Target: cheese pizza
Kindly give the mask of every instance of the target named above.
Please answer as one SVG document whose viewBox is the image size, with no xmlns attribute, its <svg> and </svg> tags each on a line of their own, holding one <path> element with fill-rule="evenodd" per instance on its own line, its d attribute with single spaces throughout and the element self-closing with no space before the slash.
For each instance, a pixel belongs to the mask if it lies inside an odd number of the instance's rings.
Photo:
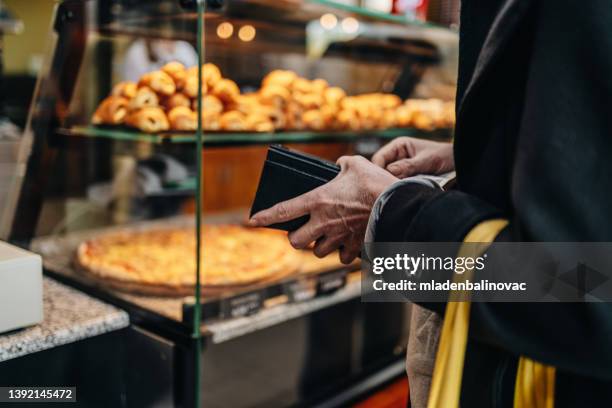
<svg viewBox="0 0 612 408">
<path fill-rule="evenodd" d="M 193 295 L 196 282 L 196 234 L 194 228 L 160 228 L 140 231 L 130 230 L 105 234 L 81 243 L 77 250 L 77 263 L 81 269 L 117 289 L 148 294 L 165 295 Z M 201 245 L 200 281 L 203 288 L 217 288 L 246 285 L 282 277 L 297 272 L 301 262 L 299 251 L 291 247 L 284 232 L 265 229 L 252 229 L 234 225 L 206 225 L 202 227 Z"/>
</svg>

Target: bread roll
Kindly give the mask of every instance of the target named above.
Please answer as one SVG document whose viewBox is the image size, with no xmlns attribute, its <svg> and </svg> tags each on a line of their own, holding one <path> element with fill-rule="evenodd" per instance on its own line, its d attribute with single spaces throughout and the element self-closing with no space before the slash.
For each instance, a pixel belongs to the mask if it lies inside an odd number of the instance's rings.
<svg viewBox="0 0 612 408">
<path fill-rule="evenodd" d="M 130 110 L 137 110 L 146 107 L 157 107 L 159 104 L 159 99 L 156 93 L 151 89 L 145 86 L 138 88 L 135 96 L 130 100 L 129 105 Z"/>
<path fill-rule="evenodd" d="M 115 125 L 122 124 L 124 121 L 128 112 L 128 101 L 126 98 L 119 96 L 109 96 L 101 102 L 93 115 L 92 120 L 92 124 L 110 124 Z"/>
<path fill-rule="evenodd" d="M 220 79 L 214 86 L 211 93 L 219 98 L 223 103 L 230 104 L 235 102 L 240 94 L 240 90 L 234 81 L 227 79 Z"/>
<path fill-rule="evenodd" d="M 156 71 L 145 74 L 141 77 L 139 83 L 139 87 L 145 86 L 150 88 L 157 93 L 168 96 L 174 94 L 176 91 L 176 86 L 171 76 L 166 73 L 162 71 Z"/>
<path fill-rule="evenodd" d="M 233 110 L 233 111 L 226 112 L 221 115 L 219 120 L 220 126 L 222 130 L 231 131 L 242 131 L 246 130 L 246 120 L 244 114 L 238 111 Z"/>
<path fill-rule="evenodd" d="M 133 98 L 136 94 L 138 88 L 136 83 L 128 81 L 123 81 L 115 85 L 112 90 L 111 95 L 116 96 L 120 96 L 129 99 Z"/>
<path fill-rule="evenodd" d="M 155 133 L 169 130 L 169 123 L 166 115 L 160 107 L 145 107 L 138 110 L 131 112 L 127 115 L 125 123 L 142 131 L 148 133 Z"/>
<path fill-rule="evenodd" d="M 176 107 L 191 107 L 191 99 L 184 94 L 180 93 L 176 93 L 172 95 L 163 99 L 162 104 L 164 108 L 168 111 Z"/>
<path fill-rule="evenodd" d="M 171 130 L 188 131 L 195 131 L 197 128 L 197 114 L 188 107 L 179 106 L 170 110 L 167 115 L 169 124 Z"/>
</svg>

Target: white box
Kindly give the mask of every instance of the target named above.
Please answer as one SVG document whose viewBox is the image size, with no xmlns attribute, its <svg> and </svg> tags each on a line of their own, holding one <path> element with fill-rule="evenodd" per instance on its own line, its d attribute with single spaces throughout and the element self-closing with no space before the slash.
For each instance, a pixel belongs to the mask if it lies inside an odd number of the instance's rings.
<svg viewBox="0 0 612 408">
<path fill-rule="evenodd" d="M 4 242 L 0 241 L 0 333 L 21 328 L 42 322 L 43 316 L 42 261 L 40 256 Z"/>
</svg>

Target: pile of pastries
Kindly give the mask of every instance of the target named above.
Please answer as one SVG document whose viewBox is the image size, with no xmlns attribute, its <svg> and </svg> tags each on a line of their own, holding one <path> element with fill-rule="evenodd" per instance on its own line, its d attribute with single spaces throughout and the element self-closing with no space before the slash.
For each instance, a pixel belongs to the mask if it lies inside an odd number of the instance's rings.
<svg viewBox="0 0 612 408">
<path fill-rule="evenodd" d="M 412 127 L 425 130 L 440 128 L 452 128 L 454 124 L 454 103 L 433 99 L 409 99 L 405 101 L 393 94 L 377 93 L 348 96 L 342 88 L 329 85 L 324 79 L 306 79 L 289 70 L 274 70 L 263 78 L 260 89 L 256 92 L 242 94 L 234 81 L 223 77 L 218 67 L 210 62 L 202 65 L 202 125 L 205 131 L 241 131 L 270 132 L 284 130 L 365 130 L 398 127 Z M 160 70 L 144 74 L 138 82 L 121 82 L 114 87 L 110 95 L 101 102 L 92 118 L 92 124 L 126 125 L 148 133 L 155 133 L 167 131 L 194 131 L 197 127 L 198 67 L 187 68 L 176 61 L 164 65 Z"/>
</svg>

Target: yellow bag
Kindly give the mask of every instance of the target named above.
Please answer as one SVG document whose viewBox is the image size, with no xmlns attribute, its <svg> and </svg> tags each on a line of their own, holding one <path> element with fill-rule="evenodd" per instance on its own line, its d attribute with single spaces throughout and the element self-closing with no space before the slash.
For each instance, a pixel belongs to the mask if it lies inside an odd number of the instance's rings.
<svg viewBox="0 0 612 408">
<path fill-rule="evenodd" d="M 467 301 L 456 301 L 458 293 L 451 292 L 447 306 L 435 363 L 428 404 L 428 408 L 459 408 L 459 403 L 464 362 L 468 335 L 470 307 L 471 303 Z M 522 356 L 519 361 L 515 387 L 514 408 L 554 408 L 554 398 L 555 368 L 534 361 Z M 465 238 L 463 242 L 478 243 L 484 244 L 477 249 L 473 246 L 461 247 L 458 256 L 477 256 L 483 253 L 488 245 L 508 223 L 506 220 L 497 219 L 483 222 L 471 230 Z M 463 275 L 464 279 L 469 279 L 474 271 L 466 271 Z"/>
</svg>

